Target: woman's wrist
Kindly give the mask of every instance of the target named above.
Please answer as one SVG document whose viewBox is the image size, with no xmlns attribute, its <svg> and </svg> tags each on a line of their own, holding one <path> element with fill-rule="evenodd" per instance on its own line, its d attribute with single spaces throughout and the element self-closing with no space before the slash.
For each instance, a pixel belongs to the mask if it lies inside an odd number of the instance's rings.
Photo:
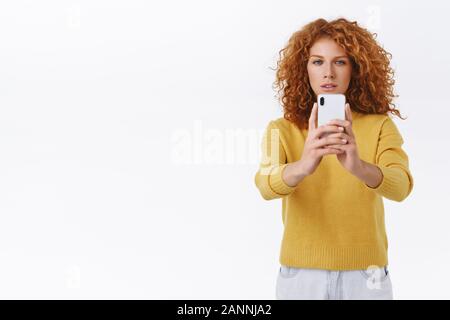
<svg viewBox="0 0 450 320">
<path fill-rule="evenodd" d="M 301 160 L 294 162 L 287 165 L 283 172 L 283 177 L 282 177 L 285 183 L 289 186 L 294 187 L 304 179 L 308 174 L 305 173 Z"/>
<path fill-rule="evenodd" d="M 355 176 L 365 183 L 368 187 L 374 188 L 378 187 L 381 183 L 383 178 L 383 175 L 381 171 L 378 166 L 369 163 L 362 160 L 361 161 L 361 162 L 358 170 L 356 171 Z"/>
</svg>

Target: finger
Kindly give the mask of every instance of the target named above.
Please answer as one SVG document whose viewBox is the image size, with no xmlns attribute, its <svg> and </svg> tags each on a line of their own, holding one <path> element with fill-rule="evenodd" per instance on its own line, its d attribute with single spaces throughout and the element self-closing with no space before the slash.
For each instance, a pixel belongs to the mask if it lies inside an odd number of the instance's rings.
<svg viewBox="0 0 450 320">
<path fill-rule="evenodd" d="M 344 145 L 348 144 L 348 140 L 343 139 L 339 138 L 330 138 L 328 137 L 317 141 L 313 143 L 313 147 L 315 148 L 319 148 L 328 147 L 335 145 Z"/>
<path fill-rule="evenodd" d="M 335 138 L 348 139 L 346 140 L 351 141 L 351 137 L 348 134 L 341 132 L 337 133 L 332 133 L 326 136 L 331 138 Z"/>
<path fill-rule="evenodd" d="M 345 127 L 346 130 L 345 130 L 353 139 L 354 137 L 354 135 L 352 127 L 353 122 L 352 119 L 352 115 L 350 106 L 347 102 L 346 105 L 346 118 L 349 123 Z"/>
<path fill-rule="evenodd" d="M 310 131 L 317 128 L 316 122 L 317 116 L 317 103 L 314 103 L 313 108 L 312 108 L 309 120 L 309 129 Z"/>
<path fill-rule="evenodd" d="M 352 123 L 349 122 L 351 121 L 339 119 L 333 119 L 329 121 L 325 124 L 330 125 L 336 125 L 345 127 L 346 126 Z"/>
<path fill-rule="evenodd" d="M 323 125 L 318 128 L 317 129 L 312 136 L 313 139 L 319 139 L 321 135 L 328 132 L 333 133 L 340 132 L 344 132 L 344 131 L 343 127 L 337 126 L 329 126 Z"/>
<path fill-rule="evenodd" d="M 321 157 L 326 155 L 341 154 L 345 152 L 345 151 L 333 148 L 322 148 L 324 149 L 319 149 L 318 152 L 319 156 L 321 156 Z"/>
<path fill-rule="evenodd" d="M 338 144 L 329 144 L 331 145 L 327 145 L 323 148 L 330 148 L 339 150 L 343 151 L 346 151 L 347 150 L 347 146 L 346 145 Z"/>
<path fill-rule="evenodd" d="M 347 117 L 346 119 L 352 123 L 352 114 L 351 109 L 349 103 L 346 103 L 346 111 Z"/>
</svg>

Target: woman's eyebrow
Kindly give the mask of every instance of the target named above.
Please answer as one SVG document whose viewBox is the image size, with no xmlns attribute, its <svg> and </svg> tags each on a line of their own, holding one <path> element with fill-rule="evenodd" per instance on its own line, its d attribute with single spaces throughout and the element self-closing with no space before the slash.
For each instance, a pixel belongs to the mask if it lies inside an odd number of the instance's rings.
<svg viewBox="0 0 450 320">
<path fill-rule="evenodd" d="M 339 58 L 348 58 L 348 56 L 338 56 L 334 57 L 334 59 Z M 312 55 L 309 57 L 311 57 L 315 56 L 321 58 L 325 58 L 323 56 L 319 55 Z"/>
</svg>

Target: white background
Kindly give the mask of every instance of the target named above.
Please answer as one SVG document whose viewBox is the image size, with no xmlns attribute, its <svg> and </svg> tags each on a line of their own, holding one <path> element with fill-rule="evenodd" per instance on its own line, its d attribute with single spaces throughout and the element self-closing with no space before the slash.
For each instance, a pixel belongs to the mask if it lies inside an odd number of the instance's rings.
<svg viewBox="0 0 450 320">
<path fill-rule="evenodd" d="M 346 17 L 378 34 L 377 40 L 392 54 L 398 98 L 395 103 L 407 120 L 394 119 L 404 138 L 415 185 L 412 194 L 400 204 L 385 199 L 391 278 L 396 299 L 450 299 L 448 270 L 450 265 L 448 132 L 450 111 L 447 97 L 450 75 L 448 28 L 449 3 L 445 1 L 230 1 L 1 1 L 0 12 L 0 298 L 77 299 L 274 299 L 282 232 L 281 200 L 267 201 L 260 196 L 253 179 L 258 166 L 261 134 L 268 121 L 283 116 L 272 86 L 278 54 L 292 33 L 316 18 Z"/>
</svg>

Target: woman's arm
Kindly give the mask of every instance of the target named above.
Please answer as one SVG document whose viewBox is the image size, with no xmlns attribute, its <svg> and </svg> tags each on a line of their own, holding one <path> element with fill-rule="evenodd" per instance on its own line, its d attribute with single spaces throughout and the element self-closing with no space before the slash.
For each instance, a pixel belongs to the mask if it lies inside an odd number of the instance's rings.
<svg viewBox="0 0 450 320">
<path fill-rule="evenodd" d="M 361 180 L 368 186 L 371 188 L 375 188 L 379 186 L 381 184 L 383 177 L 382 171 L 380 170 L 378 166 L 374 165 L 371 164 L 362 160 L 361 161 L 361 165 L 360 169 L 358 169 L 355 175 L 357 177 Z"/>
<path fill-rule="evenodd" d="M 407 153 L 402 149 L 403 139 L 395 124 L 391 118 L 387 116 L 387 119 L 383 122 L 379 137 L 375 160 L 375 163 L 371 164 L 366 162 L 361 167 L 361 168 L 356 176 L 364 182 L 367 188 L 374 191 L 380 195 L 391 200 L 399 202 L 403 201 L 412 191 L 414 183 L 409 167 L 409 159 Z M 381 171 L 381 181 L 379 181 L 380 174 L 376 171 Z"/>
<path fill-rule="evenodd" d="M 271 120 L 265 131 L 263 136 L 261 148 L 262 153 L 261 157 L 260 166 L 254 177 L 254 181 L 262 196 L 266 200 L 281 198 L 290 194 L 295 190 L 295 186 L 289 185 L 294 183 L 297 178 L 292 175 L 292 167 L 291 163 L 287 163 L 286 154 L 280 138 L 279 139 L 280 130 L 274 121 Z M 286 169 L 288 169 L 287 176 L 285 175 Z M 286 177 L 288 181 L 284 181 Z"/>
</svg>

